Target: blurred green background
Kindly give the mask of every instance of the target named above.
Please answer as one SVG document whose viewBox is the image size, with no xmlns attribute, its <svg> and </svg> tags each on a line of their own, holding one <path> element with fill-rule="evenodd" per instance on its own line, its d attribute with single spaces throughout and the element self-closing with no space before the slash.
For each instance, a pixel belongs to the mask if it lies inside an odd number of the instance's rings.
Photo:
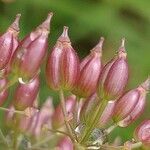
<svg viewBox="0 0 150 150">
<path fill-rule="evenodd" d="M 23 38 L 26 34 L 30 32 L 46 18 L 48 12 L 51 11 L 55 13 L 52 20 L 50 37 L 49 42 L 49 47 L 52 47 L 61 33 L 64 25 L 69 26 L 69 34 L 72 41 L 73 46 L 77 51 L 81 58 L 87 55 L 89 51 L 99 40 L 100 36 L 104 36 L 105 40 L 103 52 L 103 61 L 104 63 L 110 59 L 118 48 L 122 37 L 126 37 L 126 47 L 128 54 L 128 59 L 130 67 L 130 80 L 127 88 L 132 88 L 136 86 L 140 83 L 144 81 L 150 74 L 150 51 L 149 47 L 150 41 L 150 0 L 0 0 L 0 33 L 4 32 L 9 25 L 13 20 L 18 12 L 22 14 L 20 25 L 21 29 L 20 38 Z M 150 118 L 150 94 L 147 98 L 147 103 L 145 113 L 133 124 L 126 129 L 116 129 L 113 133 L 114 136 L 121 134 L 124 140 L 131 138 L 135 127 L 139 122 L 145 118 Z M 45 100 L 49 95 L 55 95 L 54 103 L 57 104 L 57 98 L 56 93 L 49 90 L 46 84 L 44 76 L 44 71 L 42 71 L 41 80 L 41 85 L 40 96 L 41 102 Z"/>
</svg>

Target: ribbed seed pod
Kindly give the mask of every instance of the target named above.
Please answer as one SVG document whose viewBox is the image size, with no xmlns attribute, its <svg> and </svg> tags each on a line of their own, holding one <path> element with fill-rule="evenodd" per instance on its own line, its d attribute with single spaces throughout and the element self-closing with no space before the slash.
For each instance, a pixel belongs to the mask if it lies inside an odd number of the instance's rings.
<svg viewBox="0 0 150 150">
<path fill-rule="evenodd" d="M 71 90 L 75 84 L 77 80 L 79 71 L 79 60 L 77 55 L 74 49 L 72 48 L 70 40 L 68 34 L 68 27 L 64 26 L 63 32 L 61 36 L 58 39 L 48 58 L 46 69 L 46 76 L 48 85 L 54 90 L 58 90 L 62 89 L 67 90 Z"/>
<path fill-rule="evenodd" d="M 4 76 L 8 76 L 9 72 L 10 74 L 11 68 L 12 57 L 17 48 L 19 44 L 18 33 L 19 35 L 20 30 L 19 25 L 19 21 L 21 14 L 17 14 L 16 17 L 16 19 L 15 20 L 9 28 L 9 30 L 13 30 L 11 31 L 15 30 L 17 32 L 12 32 L 13 34 L 12 49 L 11 57 L 10 58 L 8 64 L 7 62 L 7 66 L 3 69 L 3 74 Z"/>
<path fill-rule="evenodd" d="M 132 90 L 131 90 L 125 93 L 122 97 L 117 100 L 114 113 L 113 117 L 114 117 L 115 122 L 117 122 L 124 119 L 125 118 L 129 115 L 134 108 L 138 102 L 140 97 L 140 92 L 137 88 Z"/>
<path fill-rule="evenodd" d="M 122 39 L 121 47 L 119 49 L 117 53 L 117 56 L 105 65 L 102 71 L 100 78 L 98 91 L 98 95 L 100 98 L 104 98 L 110 100 L 114 100 L 119 97 L 122 93 L 127 83 L 128 77 L 128 66 L 126 57 L 126 53 L 124 45 L 125 39 Z"/>
<path fill-rule="evenodd" d="M 19 20 L 21 15 L 19 13 L 18 15 L 17 13 L 16 18 L 14 21 L 7 30 L 6 33 L 3 34 L 0 38 L 0 70 L 4 69 L 3 71 L 5 75 L 6 69 L 5 71 L 5 66 L 6 68 L 11 58 L 12 54 L 17 47 L 18 45 L 18 41 L 17 39 L 20 28 L 19 30 Z"/>
<path fill-rule="evenodd" d="M 18 47 L 13 56 L 12 66 L 13 70 L 12 70 L 14 74 L 15 74 L 19 77 L 23 78 L 24 81 L 28 81 L 31 79 L 39 72 L 40 66 L 42 62 L 44 57 L 45 57 L 48 43 L 47 43 L 49 31 L 50 29 L 50 22 L 53 15 L 52 13 L 49 13 L 47 18 L 41 25 L 37 27 L 35 31 L 31 32 L 26 38 L 22 40 Z"/>
<path fill-rule="evenodd" d="M 134 135 L 137 140 L 141 142 L 145 145 L 149 147 L 150 147 L 150 120 L 146 120 L 142 122 L 136 129 Z"/>
<path fill-rule="evenodd" d="M 139 99 L 137 103 L 129 115 L 124 119 L 117 124 L 121 127 L 126 127 L 132 123 L 139 117 L 140 117 L 140 116 L 143 112 L 145 107 L 146 101 L 146 96 L 148 92 L 150 89 L 150 76 L 145 82 L 141 84 L 138 88 L 141 92 Z"/>
<path fill-rule="evenodd" d="M 80 75 L 75 87 L 73 91 L 77 96 L 82 97 L 89 97 L 90 95 L 95 93 L 96 91 L 98 80 L 101 72 L 102 66 L 101 60 L 102 52 L 102 48 L 104 40 L 104 38 L 102 37 L 97 45 L 92 49 L 90 54 L 82 60 L 81 64 L 80 65 Z"/>
</svg>

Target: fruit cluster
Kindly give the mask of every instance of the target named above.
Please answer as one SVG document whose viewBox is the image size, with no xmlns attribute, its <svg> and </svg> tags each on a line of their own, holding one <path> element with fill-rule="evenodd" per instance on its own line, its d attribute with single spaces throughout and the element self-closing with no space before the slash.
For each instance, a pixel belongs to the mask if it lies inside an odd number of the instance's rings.
<svg viewBox="0 0 150 150">
<path fill-rule="evenodd" d="M 6 136 L 3 134 L 3 144 L 9 148 L 20 149 L 23 147 L 25 149 L 53 149 L 56 147 L 61 150 L 83 149 L 131 149 L 142 146 L 146 149 L 146 148 L 150 147 L 150 120 L 146 120 L 135 130 L 134 137 L 131 141 L 127 141 L 122 146 L 121 143 L 110 142 L 108 138 L 112 130 L 113 130 L 117 127 L 127 127 L 137 119 L 144 111 L 146 100 L 146 96 L 150 88 L 150 77 L 134 89 L 124 92 L 128 81 L 129 72 L 127 58 L 127 53 L 125 47 L 125 39 L 122 38 L 121 44 L 114 57 L 106 64 L 102 64 L 102 50 L 104 39 L 102 36 L 98 43 L 90 52 L 90 54 L 80 61 L 78 56 L 71 43 L 68 33 L 68 27 L 64 26 L 63 32 L 58 39 L 55 45 L 48 56 L 45 72 L 47 85 L 53 90 L 57 91 L 60 97 L 60 104 L 54 108 L 51 96 L 46 100 L 42 107 L 39 107 L 38 102 L 39 97 L 38 96 L 40 85 L 40 81 L 39 77 L 41 64 L 47 53 L 48 40 L 48 36 L 50 29 L 50 24 L 53 13 L 49 13 L 47 19 L 33 31 L 26 36 L 23 40 L 19 40 L 18 35 L 20 30 L 19 25 L 20 14 L 17 15 L 15 20 L 10 26 L 5 33 L 0 36 L 0 105 L 2 106 L 8 96 L 8 88 L 18 82 L 11 102 L 7 108 L 1 106 L 0 109 L 6 111 L 5 116 L 5 124 L 9 129 Z M 67 93 L 68 97 L 63 93 Z"/>
</svg>

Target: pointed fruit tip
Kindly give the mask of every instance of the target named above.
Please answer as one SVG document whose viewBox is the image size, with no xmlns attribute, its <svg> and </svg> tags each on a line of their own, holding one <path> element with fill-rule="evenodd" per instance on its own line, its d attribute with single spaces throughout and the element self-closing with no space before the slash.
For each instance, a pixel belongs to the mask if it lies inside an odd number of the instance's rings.
<svg viewBox="0 0 150 150">
<path fill-rule="evenodd" d="M 122 38 L 121 40 L 121 44 L 119 48 L 118 52 L 126 52 L 125 47 L 125 38 Z"/>
<path fill-rule="evenodd" d="M 126 54 L 125 43 L 125 38 L 122 38 L 121 40 L 121 44 L 118 50 L 118 56 L 122 58 L 126 59 L 127 53 Z"/>
<path fill-rule="evenodd" d="M 98 47 L 102 49 L 102 48 L 104 41 L 104 37 L 101 37 L 97 45 Z"/>
<path fill-rule="evenodd" d="M 49 13 L 48 13 L 47 17 L 44 22 L 40 25 L 39 24 L 38 28 L 42 28 L 48 30 L 49 32 L 50 28 L 50 23 L 53 16 L 53 13 L 51 12 Z"/>
<path fill-rule="evenodd" d="M 145 82 L 144 82 L 140 85 L 147 91 L 149 91 L 150 89 L 150 77 L 149 75 Z"/>
<path fill-rule="evenodd" d="M 125 38 L 122 38 L 121 41 L 121 47 L 125 47 Z"/>
<path fill-rule="evenodd" d="M 53 16 L 53 12 L 49 12 L 45 21 L 47 21 L 49 24 Z"/>
<path fill-rule="evenodd" d="M 69 27 L 65 26 L 63 28 L 63 32 L 59 38 L 58 40 L 61 42 L 70 42 L 70 37 L 69 39 L 68 33 Z"/>
<path fill-rule="evenodd" d="M 8 30 L 11 29 L 9 30 L 13 30 L 19 32 L 20 28 L 19 27 L 19 23 L 21 15 L 19 12 L 16 16 L 16 17 L 14 21 L 10 26 Z"/>
<path fill-rule="evenodd" d="M 62 35 L 60 36 L 66 37 L 64 38 L 68 37 L 68 33 L 69 27 L 65 26 L 64 26 Z"/>
<path fill-rule="evenodd" d="M 100 53 L 102 52 L 102 49 L 104 41 L 104 37 L 101 37 L 98 43 L 92 50 L 93 51 Z"/>
</svg>

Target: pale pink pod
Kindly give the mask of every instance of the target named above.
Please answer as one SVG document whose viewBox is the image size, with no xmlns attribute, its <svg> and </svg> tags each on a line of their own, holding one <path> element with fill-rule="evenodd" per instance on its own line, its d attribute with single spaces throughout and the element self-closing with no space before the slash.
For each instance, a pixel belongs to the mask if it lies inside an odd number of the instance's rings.
<svg viewBox="0 0 150 150">
<path fill-rule="evenodd" d="M 19 84 L 16 89 L 15 92 L 14 96 L 13 101 L 15 108 L 19 110 L 23 110 L 28 107 L 32 107 L 35 99 L 36 99 L 37 95 L 38 95 L 40 83 L 39 78 L 39 76 L 37 76 L 28 83 L 19 83 Z"/>
<path fill-rule="evenodd" d="M 104 70 L 103 68 L 99 83 L 99 89 L 98 93 L 99 97 L 104 98 L 109 100 L 113 100 L 119 97 L 123 92 L 128 80 L 128 65 L 126 57 L 126 53 L 124 45 L 124 39 L 122 39 L 121 47 L 119 48 L 117 56 L 105 65 Z"/>
<path fill-rule="evenodd" d="M 98 91 L 97 92 L 99 97 L 102 98 L 105 96 L 104 89 L 104 83 L 107 77 L 107 75 L 110 69 L 115 61 L 115 59 L 113 59 L 109 61 L 103 68 L 100 75 L 99 82 Z"/>
<path fill-rule="evenodd" d="M 56 108 L 52 117 L 52 124 L 53 128 L 58 128 L 64 124 L 64 118 L 61 106 L 60 107 L 60 103 Z M 68 117 L 74 114 L 73 113 L 73 112 L 75 108 L 76 98 L 73 94 L 72 96 L 67 97 L 65 101 L 66 109 L 68 116 Z"/>
<path fill-rule="evenodd" d="M 146 102 L 145 96 L 141 96 L 139 99 L 139 100 L 133 109 L 126 118 L 122 120 L 119 122 L 118 123 L 119 126 L 122 127 L 126 127 L 132 123 L 139 117 L 140 117 L 140 116 L 144 111 L 145 106 Z"/>
<path fill-rule="evenodd" d="M 58 150 L 73 150 L 73 144 L 69 138 L 70 137 L 64 136 L 66 137 L 62 137 L 59 141 L 57 145 Z"/>
<path fill-rule="evenodd" d="M 135 131 L 134 135 L 137 140 L 141 142 L 145 145 L 150 147 L 150 120 L 146 120 L 142 122 L 135 130 Z"/>
<path fill-rule="evenodd" d="M 12 66 L 13 68 L 13 73 L 22 78 L 25 80 L 29 81 L 31 79 L 39 72 L 40 66 L 43 61 L 44 57 L 45 57 L 48 43 L 47 43 L 48 41 L 49 27 L 51 19 L 53 14 L 51 13 L 49 13 L 47 18 L 35 31 L 30 33 L 19 45 L 13 56 Z"/>
<path fill-rule="evenodd" d="M 84 58 L 80 64 L 80 73 L 79 78 L 73 91 L 73 93 L 74 93 L 80 97 L 88 97 L 92 94 L 96 92 L 97 85 L 99 77 L 101 72 L 102 66 L 101 58 L 102 54 L 102 48 L 104 40 L 104 38 L 102 37 L 99 42 L 91 51 L 91 52 L 88 56 Z"/>
<path fill-rule="evenodd" d="M 17 14 L 16 17 L 15 21 L 13 22 L 7 30 L 6 33 L 3 34 L 0 38 L 0 70 L 5 69 L 3 68 L 7 67 L 7 65 L 9 62 L 11 58 L 11 56 L 13 52 L 16 47 L 16 41 L 19 31 L 19 24 L 20 14 Z"/>
<path fill-rule="evenodd" d="M 17 14 L 16 17 L 16 19 L 15 20 L 9 28 L 8 30 L 13 31 L 13 30 L 16 31 L 11 33 L 13 33 L 12 46 L 12 51 L 11 56 L 7 65 L 4 69 L 4 75 L 6 76 L 10 73 L 11 69 L 11 67 L 12 57 L 19 44 L 18 33 L 19 35 L 20 30 L 19 26 L 19 22 L 21 14 Z"/>
<path fill-rule="evenodd" d="M 140 117 L 140 116 L 144 111 L 145 106 L 146 102 L 146 96 L 148 92 L 146 91 L 149 91 L 150 87 L 150 78 L 148 78 L 145 82 L 141 84 L 138 88 L 139 89 L 141 93 L 139 99 L 137 103 L 131 112 L 126 118 L 119 122 L 118 123 L 119 126 L 122 127 L 126 127 L 132 123 L 139 117 Z"/>
<path fill-rule="evenodd" d="M 68 27 L 66 27 L 64 26 L 63 32 L 62 34 L 58 39 L 48 58 L 47 64 L 46 67 L 46 74 L 47 82 L 51 89 L 58 90 L 61 88 L 65 90 L 69 90 L 73 88 L 77 80 L 79 71 L 79 60 L 77 55 L 74 49 L 72 48 L 70 40 L 68 34 Z"/>
<path fill-rule="evenodd" d="M 19 25 L 19 21 L 20 21 L 21 14 L 17 14 L 15 20 L 14 21 L 8 29 L 9 32 L 12 32 L 13 38 L 12 44 L 13 42 L 12 47 L 12 51 L 11 58 L 12 56 L 19 44 L 18 35 L 20 31 Z"/>
<path fill-rule="evenodd" d="M 126 118 L 132 111 L 138 102 L 140 97 L 140 91 L 138 89 L 135 89 L 131 90 L 127 92 L 121 97 L 117 100 L 113 116 L 115 121 L 117 122 Z"/>
</svg>

